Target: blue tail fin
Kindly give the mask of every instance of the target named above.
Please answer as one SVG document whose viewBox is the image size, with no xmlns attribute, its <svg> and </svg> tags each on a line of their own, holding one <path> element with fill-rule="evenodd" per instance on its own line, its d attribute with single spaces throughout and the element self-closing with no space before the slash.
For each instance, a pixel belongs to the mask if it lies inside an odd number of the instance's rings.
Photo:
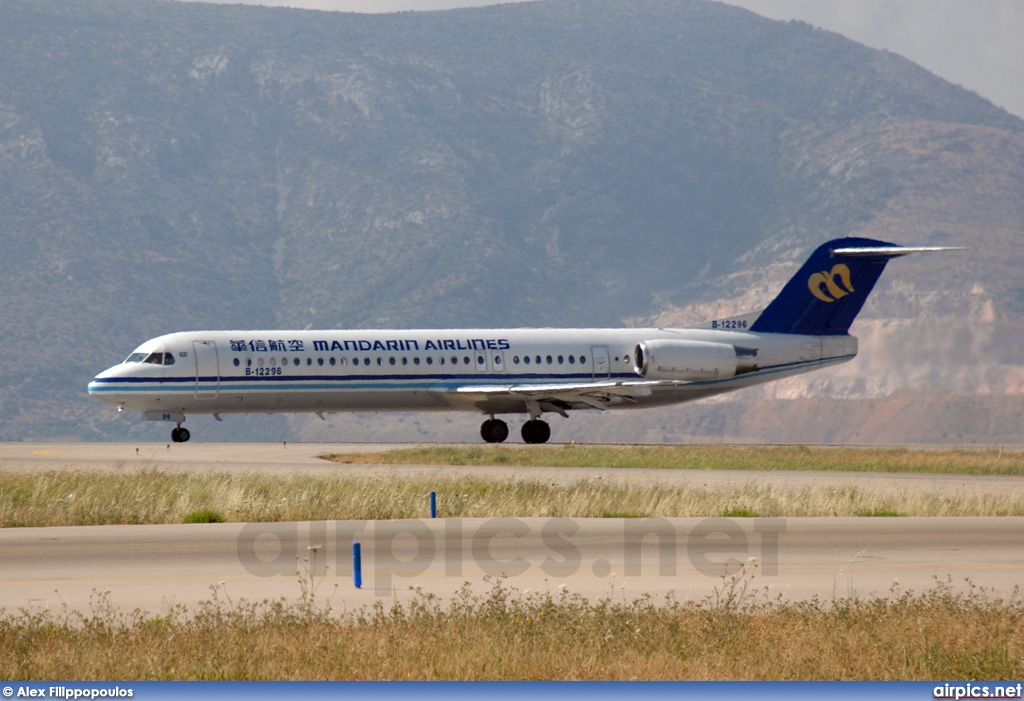
<svg viewBox="0 0 1024 701">
<path fill-rule="evenodd" d="M 904 248 L 891 243 L 862 238 L 843 238 L 830 241 L 818 247 L 780 293 L 764 310 L 750 328 L 754 332 L 812 335 L 837 335 L 846 334 L 888 262 L 892 258 L 910 253 L 942 249 L 934 248 Z"/>
</svg>

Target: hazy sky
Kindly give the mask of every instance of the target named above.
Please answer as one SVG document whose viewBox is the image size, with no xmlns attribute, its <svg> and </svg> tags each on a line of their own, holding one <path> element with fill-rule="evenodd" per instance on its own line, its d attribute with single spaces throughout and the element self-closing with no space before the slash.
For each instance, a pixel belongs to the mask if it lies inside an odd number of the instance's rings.
<svg viewBox="0 0 1024 701">
<path fill-rule="evenodd" d="M 799 19 L 876 48 L 887 49 L 906 57 L 945 79 L 975 92 L 1020 117 L 1024 117 L 1024 0 L 727 0 L 728 4 L 740 6 L 772 19 Z M 391 12 L 413 10 L 422 11 L 499 4 L 493 0 L 203 0 L 211 2 L 299 7 L 309 9 L 357 12 Z"/>
</svg>

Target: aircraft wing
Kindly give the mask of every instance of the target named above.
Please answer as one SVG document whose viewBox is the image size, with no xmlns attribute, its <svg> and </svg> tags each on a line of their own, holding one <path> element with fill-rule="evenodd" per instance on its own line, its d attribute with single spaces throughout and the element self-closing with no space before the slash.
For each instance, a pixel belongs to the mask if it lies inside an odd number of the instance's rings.
<svg viewBox="0 0 1024 701">
<path fill-rule="evenodd" d="M 545 404 L 566 405 L 584 404 L 593 408 L 604 410 L 610 404 L 615 404 L 624 401 L 634 401 L 651 395 L 653 386 L 666 384 L 660 381 L 639 381 L 620 381 L 561 383 L 515 384 L 505 385 L 473 385 L 454 388 L 454 392 L 462 398 L 486 401 L 495 400 Z"/>
</svg>

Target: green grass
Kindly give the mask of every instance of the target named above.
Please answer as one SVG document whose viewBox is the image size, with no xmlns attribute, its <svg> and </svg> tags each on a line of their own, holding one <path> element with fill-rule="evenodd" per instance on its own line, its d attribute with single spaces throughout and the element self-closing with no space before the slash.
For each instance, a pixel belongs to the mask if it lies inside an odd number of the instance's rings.
<svg viewBox="0 0 1024 701">
<path fill-rule="evenodd" d="M 424 446 L 391 451 L 354 454 L 330 454 L 322 457 L 345 464 L 489 465 L 535 467 L 581 467 L 776 471 L 784 470 L 991 475 L 1024 475 L 1024 451 L 944 449 L 940 450 L 819 447 L 795 446 L 604 446 L 582 445 L 547 446 L 504 446 Z"/>
<path fill-rule="evenodd" d="M 218 511 L 211 509 L 203 509 L 193 512 L 187 515 L 184 520 L 185 524 L 194 523 L 221 523 L 225 522 L 224 516 Z"/>
<path fill-rule="evenodd" d="M 894 509 L 882 507 L 877 507 L 869 509 L 863 509 L 858 512 L 857 516 L 868 517 L 897 517 L 905 515 Z"/>
<path fill-rule="evenodd" d="M 751 509 L 744 507 L 732 507 L 724 510 L 721 515 L 727 518 L 753 518 L 759 516 L 757 512 Z"/>
</svg>

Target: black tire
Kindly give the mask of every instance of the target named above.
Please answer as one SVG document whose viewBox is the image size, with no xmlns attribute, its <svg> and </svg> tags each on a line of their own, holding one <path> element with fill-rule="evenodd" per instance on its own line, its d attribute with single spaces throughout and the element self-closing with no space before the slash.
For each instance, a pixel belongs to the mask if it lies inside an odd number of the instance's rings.
<svg viewBox="0 0 1024 701">
<path fill-rule="evenodd" d="M 500 443 L 505 441 L 510 433 L 506 422 L 496 419 L 490 419 L 483 422 L 481 426 L 481 437 L 488 443 Z"/>
<path fill-rule="evenodd" d="M 525 443 L 532 444 L 542 444 L 547 442 L 551 436 L 550 426 L 544 421 L 538 419 L 527 421 L 523 426 L 521 432 L 522 437 Z"/>
<path fill-rule="evenodd" d="M 185 428 L 179 428 L 179 442 L 183 443 L 189 441 L 190 437 L 190 432 Z"/>
</svg>

